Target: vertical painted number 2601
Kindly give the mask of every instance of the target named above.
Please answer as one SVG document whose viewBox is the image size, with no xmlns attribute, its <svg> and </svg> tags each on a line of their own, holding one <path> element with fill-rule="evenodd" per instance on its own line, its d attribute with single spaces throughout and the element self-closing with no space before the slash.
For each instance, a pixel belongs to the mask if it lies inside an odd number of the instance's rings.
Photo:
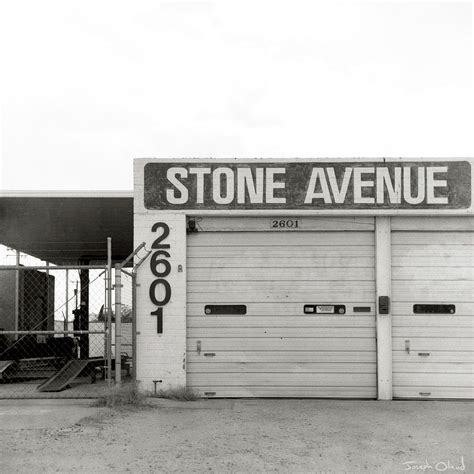
<svg viewBox="0 0 474 474">
<path fill-rule="evenodd" d="M 157 333 L 161 334 L 163 331 L 163 308 L 170 300 L 172 291 L 170 284 L 166 278 L 171 273 L 171 263 L 166 259 L 171 257 L 170 252 L 163 249 L 170 249 L 170 244 L 161 243 L 166 240 L 170 233 L 169 227 L 166 223 L 158 222 L 152 226 L 152 232 L 161 232 L 159 236 L 153 242 L 151 248 L 155 250 L 152 254 L 150 260 L 150 269 L 152 273 L 156 278 L 152 282 L 149 289 L 149 294 L 151 302 L 158 308 L 149 314 L 157 316 Z M 161 296 L 157 296 L 159 286 L 164 290 L 159 292 Z"/>
</svg>

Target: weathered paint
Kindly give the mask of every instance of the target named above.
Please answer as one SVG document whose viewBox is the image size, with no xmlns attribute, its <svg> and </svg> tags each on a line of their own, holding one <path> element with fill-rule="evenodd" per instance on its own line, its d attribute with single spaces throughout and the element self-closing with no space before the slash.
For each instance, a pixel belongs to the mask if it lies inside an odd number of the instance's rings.
<svg viewBox="0 0 474 474">
<path fill-rule="evenodd" d="M 364 162 L 324 163 L 320 162 L 262 163 L 236 163 L 204 162 L 190 163 L 149 162 L 144 165 L 144 204 L 146 209 L 177 210 L 243 210 L 288 209 L 311 210 L 384 209 L 388 210 L 437 209 L 468 209 L 471 204 L 471 164 L 466 161 L 405 161 L 396 163 Z"/>
</svg>

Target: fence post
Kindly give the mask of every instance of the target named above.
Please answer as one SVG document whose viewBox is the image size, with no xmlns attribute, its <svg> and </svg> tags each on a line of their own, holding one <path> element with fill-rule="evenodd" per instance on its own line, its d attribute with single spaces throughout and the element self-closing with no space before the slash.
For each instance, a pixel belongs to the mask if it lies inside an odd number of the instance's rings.
<svg viewBox="0 0 474 474">
<path fill-rule="evenodd" d="M 115 380 L 117 384 L 121 384 L 121 286 L 122 288 L 121 279 L 121 268 L 120 264 L 116 264 L 115 267 Z"/>
<path fill-rule="evenodd" d="M 17 268 L 15 272 L 15 313 L 14 327 L 17 332 L 20 324 L 19 320 L 20 316 L 20 300 L 19 302 L 20 294 L 20 273 L 19 269 L 20 265 L 20 251 L 16 249 L 16 266 Z M 15 339 L 17 339 L 17 335 L 15 335 Z"/>
<path fill-rule="evenodd" d="M 63 327 L 65 331 L 69 329 L 69 323 L 68 325 L 69 319 L 69 269 L 66 269 L 65 272 L 66 276 L 65 287 L 66 298 L 65 303 L 65 319 L 63 323 Z"/>
<path fill-rule="evenodd" d="M 107 263 L 107 321 L 106 346 L 107 368 L 107 381 L 109 385 L 112 383 L 112 240 L 109 236 L 107 239 L 107 256 L 108 254 Z"/>
<path fill-rule="evenodd" d="M 132 272 L 132 377 L 134 382 L 136 381 L 137 367 L 137 352 L 136 339 L 137 341 L 136 332 L 136 285 L 137 283 L 136 274 L 134 270 Z"/>
<path fill-rule="evenodd" d="M 85 332 L 79 336 L 80 359 L 89 359 L 89 337 L 88 333 L 89 329 L 89 323 L 90 301 L 89 295 L 90 275 L 88 266 L 88 260 L 81 260 L 81 265 L 85 265 L 79 269 L 80 289 L 80 306 L 77 315 L 78 325 L 78 329 Z"/>
</svg>

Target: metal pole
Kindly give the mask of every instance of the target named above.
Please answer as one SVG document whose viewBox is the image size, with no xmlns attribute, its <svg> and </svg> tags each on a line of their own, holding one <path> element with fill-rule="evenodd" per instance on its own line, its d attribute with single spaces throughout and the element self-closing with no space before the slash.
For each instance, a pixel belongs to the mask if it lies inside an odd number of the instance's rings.
<svg viewBox="0 0 474 474">
<path fill-rule="evenodd" d="M 19 329 L 19 308 L 20 304 L 19 299 L 20 276 L 20 272 L 18 268 L 20 265 L 20 251 L 16 250 L 16 267 L 17 267 L 15 275 L 15 314 L 14 327 L 16 331 Z"/>
<path fill-rule="evenodd" d="M 89 292 L 90 278 L 89 269 L 80 268 L 79 272 L 80 284 L 80 297 L 79 320 L 79 329 L 85 331 L 89 331 L 89 319 L 90 303 Z M 80 359 L 89 359 L 89 338 L 87 334 L 82 334 L 79 339 L 80 351 Z M 80 259 L 80 263 L 84 262 Z"/>
<path fill-rule="evenodd" d="M 46 277 L 46 290 L 47 294 L 46 303 L 46 314 L 41 317 L 46 320 L 46 329 L 49 330 L 51 329 L 50 316 L 50 275 L 49 270 L 50 262 L 46 262 L 46 266 L 47 268 L 45 273 Z M 54 309 L 53 307 L 52 322 L 52 327 L 54 330 Z"/>
<path fill-rule="evenodd" d="M 59 334 L 80 334 L 78 335 L 87 334 L 105 334 L 105 331 L 97 331 L 75 330 L 62 331 L 50 330 L 42 330 L 34 331 L 36 330 L 20 331 L 8 331 L 0 330 L 0 335 L 9 334 L 52 334 L 50 335 Z"/>
<path fill-rule="evenodd" d="M 107 367 L 107 381 L 110 386 L 112 379 L 112 240 L 109 236 L 107 239 L 107 319 L 106 328 L 107 332 L 106 337 L 106 345 Z"/>
<path fill-rule="evenodd" d="M 121 279 L 121 271 L 120 264 L 116 264 L 115 267 L 115 378 L 116 384 L 121 384 L 121 286 L 122 288 Z"/>
<path fill-rule="evenodd" d="M 49 270 L 53 269 L 49 265 L 27 265 L 28 270 Z M 86 270 L 104 270 L 104 265 L 80 265 L 80 268 Z M 78 270 L 78 265 L 65 265 L 61 266 L 57 265 L 59 266 L 54 266 L 53 270 L 63 270 L 67 269 L 74 270 Z M 2 270 L 16 270 L 19 265 L 2 265 Z"/>
<path fill-rule="evenodd" d="M 66 285 L 65 289 L 66 295 L 65 310 L 66 312 L 64 326 L 66 330 L 69 329 L 68 324 L 69 301 L 69 269 L 65 269 L 66 275 Z"/>
<path fill-rule="evenodd" d="M 137 369 L 137 354 L 136 319 L 136 275 L 134 271 L 132 274 L 132 377 L 134 382 L 136 381 Z"/>
<path fill-rule="evenodd" d="M 108 375 L 109 370 L 108 361 L 108 344 L 107 325 L 108 311 L 107 307 L 108 301 L 108 266 L 104 273 L 104 291 L 103 298 L 104 296 L 103 304 L 100 311 L 102 311 L 103 319 L 103 325 L 105 332 L 105 334 L 102 346 L 103 346 L 103 355 L 105 362 L 105 379 L 109 382 Z M 108 245 L 107 248 L 108 251 Z M 107 260 L 108 263 L 108 257 Z"/>
<path fill-rule="evenodd" d="M 141 242 L 143 243 L 141 244 L 128 256 L 121 264 L 122 267 L 125 267 L 128 262 L 143 248 L 146 246 L 145 242 Z"/>
<path fill-rule="evenodd" d="M 135 263 L 131 273 L 132 281 L 132 359 L 132 371 L 133 379 L 136 383 L 137 377 L 137 323 L 136 325 L 137 317 L 137 296 L 136 298 L 137 290 L 137 273 L 139 268 L 142 264 L 149 256 L 153 251 L 147 251 L 146 255 L 142 258 L 137 258 L 138 251 L 145 247 L 144 241 L 132 254 L 135 258 L 136 263 Z"/>
<path fill-rule="evenodd" d="M 77 311 L 78 307 L 78 282 L 76 279 L 76 286 L 74 291 L 75 299 L 75 308 Z"/>
</svg>

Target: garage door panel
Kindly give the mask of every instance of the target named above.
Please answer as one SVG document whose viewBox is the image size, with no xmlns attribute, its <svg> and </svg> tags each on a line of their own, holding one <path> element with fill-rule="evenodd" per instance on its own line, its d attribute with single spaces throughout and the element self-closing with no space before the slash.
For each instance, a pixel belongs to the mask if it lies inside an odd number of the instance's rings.
<svg viewBox="0 0 474 474">
<path fill-rule="evenodd" d="M 421 373 L 423 372 L 415 373 L 410 372 L 408 373 L 393 372 L 393 384 L 399 386 L 420 386 L 443 387 L 449 386 L 454 387 L 473 387 L 473 385 L 468 385 L 469 377 L 466 377 L 466 373 L 448 373 L 438 372 L 434 378 L 432 373 Z"/>
<path fill-rule="evenodd" d="M 213 246 L 229 247 L 242 245 L 242 237 L 246 240 L 246 247 L 257 246 L 263 246 L 267 248 L 274 245 L 278 246 L 282 246 L 282 240 L 286 240 L 293 247 L 300 246 L 308 246 L 323 245 L 327 246 L 342 245 L 346 246 L 374 245 L 374 232 L 287 232 L 285 236 L 283 232 L 213 232 L 211 233 L 205 233 L 205 242 L 199 238 L 200 234 L 191 235 L 188 239 L 188 244 L 189 248 L 196 246 Z M 351 235 L 350 241 L 346 236 Z"/>
<path fill-rule="evenodd" d="M 251 258 L 228 256 L 216 256 L 198 257 L 188 256 L 188 273 L 190 269 L 221 268 L 250 268 L 254 269 L 259 268 L 275 268 L 290 269 L 309 268 L 332 269 L 341 268 L 345 269 L 350 268 L 374 268 L 374 262 L 373 257 L 367 256 L 362 257 L 346 256 L 342 256 L 302 257 L 300 251 L 296 252 L 294 256 L 290 256 L 288 250 L 281 256 L 255 256 Z"/>
<path fill-rule="evenodd" d="M 342 351 L 346 350 L 351 351 L 375 351 L 375 342 L 373 338 L 356 338 L 348 340 L 347 338 L 331 338 L 330 340 L 322 338 L 251 338 L 247 339 L 235 338 L 213 338 L 200 339 L 193 337 L 187 338 L 187 350 L 196 350 L 198 339 L 201 344 L 201 349 L 203 352 L 214 351 L 235 351 L 239 350 L 244 351 L 255 351 L 259 350 L 264 351 L 291 351 L 295 350 L 320 351 Z"/>
<path fill-rule="evenodd" d="M 445 279 L 440 281 L 436 280 L 421 280 L 409 281 L 397 280 L 395 277 L 393 284 L 394 301 L 406 301 L 407 296 L 412 297 L 416 296 L 418 301 L 425 294 L 424 300 L 431 301 L 433 293 L 443 292 L 443 295 L 446 301 L 453 301 L 453 297 L 464 302 L 471 301 L 474 292 L 472 286 L 472 282 L 467 280 L 456 280 L 456 281 Z M 457 295 L 466 296 L 466 298 L 458 298 Z"/>
<path fill-rule="evenodd" d="M 193 388 L 197 390 L 203 397 L 215 395 L 225 398 L 234 398 L 257 397 L 263 398 L 267 397 L 274 398 L 275 396 L 293 398 L 334 398 L 336 393 L 338 398 L 359 398 L 363 399 L 376 397 L 376 389 L 373 387 L 346 387 L 294 386 L 293 387 L 279 386 L 277 390 L 273 387 L 257 386 L 219 386 L 218 388 L 211 386 L 194 385 Z"/>
<path fill-rule="evenodd" d="M 237 219 L 233 217 L 221 216 L 200 216 L 197 221 L 199 231 L 212 232 L 223 232 L 238 231 L 242 232 L 255 231 L 263 231 L 282 232 L 281 228 L 275 228 L 271 225 L 276 218 L 267 218 L 247 216 L 243 219 Z M 358 216 L 356 217 L 345 216 L 327 217 L 317 217 L 305 216 L 304 221 L 298 218 L 298 227 L 288 232 L 301 231 L 359 231 L 364 230 L 373 231 L 375 226 L 375 221 L 373 217 Z"/>
<path fill-rule="evenodd" d="M 450 362 L 452 363 L 444 362 L 432 362 L 428 360 L 427 361 L 411 362 L 406 362 L 398 363 L 394 373 L 423 373 L 427 374 L 450 373 L 456 373 L 470 375 L 474 372 L 474 359 L 470 362 Z"/>
<path fill-rule="evenodd" d="M 249 385 L 270 386 L 303 386 L 322 387 L 326 386 L 335 387 L 370 387 L 374 385 L 374 374 L 352 373 L 345 373 L 341 374 L 337 373 L 330 374 L 320 373 L 231 373 L 201 373 L 197 374 L 193 373 L 188 373 L 187 380 L 190 385 L 194 386 L 200 384 L 209 385 L 214 387 L 225 386 L 245 386 Z"/>
<path fill-rule="evenodd" d="M 343 281 L 348 280 L 357 281 L 366 280 L 373 281 L 375 269 L 371 268 L 347 268 L 343 269 L 337 268 L 299 268 L 295 267 L 289 268 L 285 268 L 275 267 L 270 270 L 267 268 L 260 268 L 208 267 L 210 268 L 188 269 L 188 278 L 194 282 L 237 281 L 259 282 L 264 281 L 313 281 Z"/>
<path fill-rule="evenodd" d="M 315 316 L 311 315 L 299 316 L 291 316 L 287 314 L 278 316 L 259 316 L 248 314 L 244 316 L 233 316 L 229 315 L 221 316 L 188 316 L 188 328 L 239 328 L 243 326 L 247 328 L 266 328 L 270 327 L 277 328 L 330 328 L 337 324 L 337 330 L 349 328 L 372 328 L 372 333 L 375 329 L 375 318 L 372 316 L 355 316 L 351 315 L 347 316 L 336 315 L 332 316 Z M 333 318 L 337 318 L 336 322 Z"/>
<path fill-rule="evenodd" d="M 433 281 L 393 281 L 393 298 L 394 304 L 399 301 L 406 302 L 419 303 L 422 299 L 431 303 L 435 303 L 445 301 L 452 303 L 457 302 L 474 302 L 474 292 L 472 289 L 472 282 L 461 280 L 456 282 L 450 281 L 446 281 L 433 283 Z"/>
<path fill-rule="evenodd" d="M 187 259 L 197 258 L 229 257 L 245 259 L 264 258 L 266 259 L 271 258 L 277 259 L 295 256 L 302 258 L 355 257 L 369 257 L 373 258 L 374 253 L 374 249 L 373 245 L 365 245 L 361 246 L 357 245 L 349 246 L 320 246 L 310 245 L 293 247 L 289 242 L 288 245 L 272 246 L 270 255 L 269 248 L 264 245 L 247 247 L 243 245 L 239 245 L 226 247 L 212 246 L 200 246 L 188 247 L 187 252 Z"/>
<path fill-rule="evenodd" d="M 375 363 L 369 363 L 365 364 L 357 363 L 341 363 L 335 364 L 334 362 L 326 363 L 299 362 L 295 363 L 287 362 L 242 362 L 223 362 L 201 363 L 188 363 L 187 366 L 188 373 L 285 373 L 309 373 L 313 374 L 326 373 L 358 373 L 373 374 L 375 371 Z"/>
<path fill-rule="evenodd" d="M 434 363 L 451 363 L 470 364 L 474 362 L 474 351 L 460 351 L 452 352 L 454 351 L 426 350 L 419 350 L 415 351 L 411 350 L 409 355 L 405 350 L 394 350 L 392 356 L 393 364 L 394 362 L 393 370 L 400 372 L 399 363 L 427 363 L 425 364 Z M 418 355 L 418 352 L 424 353 L 429 352 L 429 356 Z"/>
<path fill-rule="evenodd" d="M 436 257 L 423 255 L 424 256 L 409 256 L 401 255 L 392 257 L 392 268 L 436 268 L 443 272 L 443 267 L 465 267 L 469 265 L 469 259 L 464 256 L 450 256 L 452 255 L 444 256 L 440 255 Z M 468 249 L 466 253 L 470 253 Z M 473 268 L 471 264 L 471 268 Z"/>
<path fill-rule="evenodd" d="M 375 290 L 365 291 L 350 291 L 351 289 L 347 287 L 344 289 L 324 292 L 320 291 L 290 291 L 284 292 L 281 290 L 273 291 L 267 290 L 268 291 L 259 290 L 256 294 L 243 289 L 235 292 L 221 292 L 217 293 L 197 291 L 188 291 L 188 301 L 203 304 L 235 304 L 266 303 L 273 302 L 282 303 L 287 302 L 305 304 L 315 304 L 330 305 L 339 304 L 348 306 L 346 302 L 359 298 L 364 300 L 360 303 L 365 306 L 372 304 L 375 299 Z"/>
<path fill-rule="evenodd" d="M 413 398 L 418 399 L 422 398 L 445 399 L 470 399 L 474 398 L 474 389 L 470 387 L 451 387 L 419 386 L 415 387 L 399 386 L 394 394 L 394 398 Z"/>
<path fill-rule="evenodd" d="M 222 327 L 217 327 L 193 328 L 193 338 L 235 338 L 239 337 L 244 338 L 280 338 L 284 337 L 297 338 L 332 338 L 336 337 L 357 338 L 369 338 L 375 336 L 375 329 L 368 327 L 353 327 L 349 328 L 331 327 L 286 327 L 282 328 L 269 326 L 265 327 L 232 327 L 228 328 Z"/>
<path fill-rule="evenodd" d="M 430 281 L 434 280 L 453 281 L 457 282 L 461 280 L 465 280 L 471 282 L 474 278 L 474 267 L 434 267 L 421 267 L 407 266 L 405 267 L 395 267 L 394 272 L 394 277 L 392 280 L 396 281 L 405 280 L 421 280 Z"/>
<path fill-rule="evenodd" d="M 350 351 L 338 351 L 332 350 L 324 351 L 320 350 L 314 351 L 300 351 L 296 350 L 290 351 L 229 351 L 230 350 L 217 352 L 205 351 L 198 353 L 195 349 L 188 351 L 187 360 L 190 363 L 199 363 L 204 364 L 210 367 L 215 363 L 227 362 L 240 363 L 248 362 L 280 364 L 283 363 L 303 363 L 336 364 L 359 363 L 365 368 L 367 364 L 375 364 L 375 353 L 371 351 L 362 352 Z M 205 354 L 212 354 L 210 358 Z"/>
<path fill-rule="evenodd" d="M 424 245 L 409 245 L 411 244 L 403 245 L 392 245 L 392 257 L 396 257 L 400 256 L 405 257 L 426 257 L 428 254 L 433 260 L 439 257 L 461 257 L 468 258 L 472 256 L 472 247 L 469 245 L 438 245 L 425 243 Z"/>
<path fill-rule="evenodd" d="M 409 326 L 412 327 L 424 328 L 428 327 L 443 328 L 449 328 L 453 327 L 457 328 L 470 329 L 474 329 L 474 319 L 473 315 L 457 315 L 457 311 L 456 312 L 456 316 L 451 315 L 447 316 L 439 315 L 409 315 L 405 316 L 399 315 L 394 319 L 393 328 L 401 328 Z M 458 309 L 456 304 L 456 309 Z"/>
<path fill-rule="evenodd" d="M 392 232 L 392 243 L 395 245 L 412 245 L 416 244 L 421 245 L 426 245 L 433 244 L 437 245 L 441 244 L 445 246 L 462 245 L 472 246 L 474 243 L 474 234 L 471 232 Z"/>
<path fill-rule="evenodd" d="M 262 316 L 289 317 L 302 316 L 309 320 L 316 319 L 321 322 L 325 318 L 333 319 L 336 315 L 312 314 L 313 315 L 304 314 L 304 305 L 308 299 L 302 301 L 294 303 L 290 302 L 275 302 L 259 303 L 255 304 L 251 303 L 246 303 L 247 311 L 245 315 L 239 316 L 239 319 L 244 318 L 250 318 Z M 342 321 L 349 316 L 354 317 L 367 318 L 372 316 L 370 319 L 375 322 L 375 303 L 370 304 L 366 302 L 351 302 L 345 301 L 344 303 L 346 310 L 345 314 L 336 316 Z M 206 318 L 230 318 L 234 316 L 230 315 L 205 315 L 205 303 L 187 303 L 187 313 L 189 317 L 199 316 Z M 319 303 L 317 300 L 313 303 Z"/>
<path fill-rule="evenodd" d="M 374 295 L 373 282 L 367 281 L 354 281 L 349 285 L 342 281 L 323 281 L 290 280 L 286 281 L 254 281 L 250 282 L 242 281 L 215 281 L 210 284 L 206 282 L 196 281 L 190 281 L 188 288 L 190 293 L 207 291 L 211 290 L 215 293 L 223 293 L 227 294 L 230 290 L 236 291 L 241 291 L 247 294 L 253 291 L 264 291 L 268 292 L 279 291 L 306 293 L 316 291 L 320 293 L 331 291 L 347 291 L 349 286 L 350 292 L 359 291 L 370 291 Z M 362 301 L 366 298 L 360 298 Z"/>
<path fill-rule="evenodd" d="M 407 327 L 399 326 L 393 327 L 392 332 L 393 337 L 409 338 L 412 342 L 414 338 L 464 338 L 471 339 L 471 336 L 469 328 L 452 326 L 438 327 L 428 325 L 424 327 L 414 327 L 416 326 Z"/>
<path fill-rule="evenodd" d="M 214 282 L 189 282 L 188 287 L 188 302 L 231 303 L 239 302 L 245 304 L 252 302 L 276 302 L 285 301 L 290 302 L 342 304 L 346 301 L 353 301 L 357 300 L 368 303 L 375 301 L 375 290 L 371 281 L 354 281 L 349 284 L 343 281 L 333 281 L 329 282 L 323 281 L 256 281 L 252 282 L 238 281 L 218 281 Z"/>
<path fill-rule="evenodd" d="M 426 216 L 406 217 L 408 216 L 398 217 L 395 216 L 391 218 L 391 225 L 392 231 L 436 231 L 474 231 L 474 217 L 470 216 L 463 216 L 461 219 L 456 216 L 443 216 L 441 220 L 439 217 Z"/>
<path fill-rule="evenodd" d="M 436 350 L 445 351 L 469 351 L 473 349 L 472 339 L 467 337 L 459 338 L 445 338 L 441 337 L 437 338 L 415 337 L 409 337 L 410 345 L 410 351 L 432 351 Z M 405 350 L 405 340 L 408 338 L 394 337 L 393 340 L 393 350 Z"/>
</svg>

